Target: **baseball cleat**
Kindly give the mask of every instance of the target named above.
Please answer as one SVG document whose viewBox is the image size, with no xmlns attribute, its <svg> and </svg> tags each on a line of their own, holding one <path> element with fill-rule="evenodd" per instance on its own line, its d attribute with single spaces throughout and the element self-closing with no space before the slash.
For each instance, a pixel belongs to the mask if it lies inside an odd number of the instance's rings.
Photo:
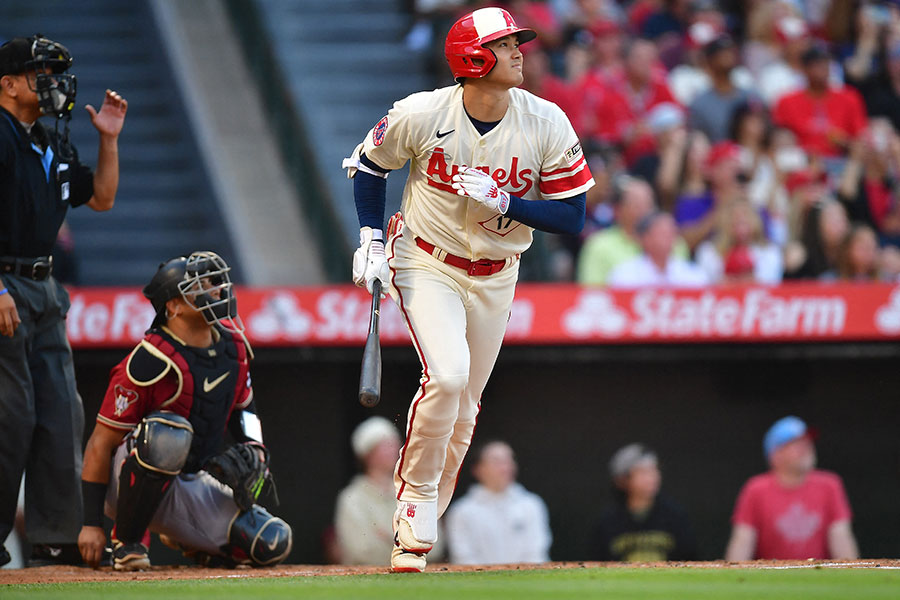
<svg viewBox="0 0 900 600">
<path fill-rule="evenodd" d="M 418 554 L 404 550 L 396 545 L 392 551 L 391 560 L 391 571 L 396 573 L 413 572 L 419 573 L 424 571 L 426 566 L 426 557 L 422 554 Z"/>
<path fill-rule="evenodd" d="M 118 542 L 113 551 L 113 566 L 115 570 L 122 571 L 132 571 L 143 570 L 151 567 L 148 554 L 148 548 L 139 542 L 127 543 Z"/>
<path fill-rule="evenodd" d="M 437 501 L 414 502 L 406 501 L 398 501 L 398 507 L 394 516 L 395 543 L 400 549 L 417 554 L 424 554 L 430 551 L 437 540 Z"/>
</svg>

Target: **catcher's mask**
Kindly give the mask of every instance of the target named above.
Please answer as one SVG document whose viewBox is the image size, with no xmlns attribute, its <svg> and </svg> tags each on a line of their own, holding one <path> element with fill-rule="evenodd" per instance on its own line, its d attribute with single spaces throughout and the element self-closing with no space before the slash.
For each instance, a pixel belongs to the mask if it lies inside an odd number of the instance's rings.
<svg viewBox="0 0 900 600">
<path fill-rule="evenodd" d="M 180 296 L 194 309 L 201 313 L 208 324 L 219 326 L 234 333 L 243 334 L 244 326 L 238 314 L 236 300 L 229 274 L 230 268 L 220 256 L 210 251 L 193 252 L 189 257 L 178 257 L 161 264 L 157 272 L 142 292 L 150 301 L 157 313 L 152 326 L 164 325 L 168 319 L 166 312 L 166 304 L 169 300 Z"/>
</svg>

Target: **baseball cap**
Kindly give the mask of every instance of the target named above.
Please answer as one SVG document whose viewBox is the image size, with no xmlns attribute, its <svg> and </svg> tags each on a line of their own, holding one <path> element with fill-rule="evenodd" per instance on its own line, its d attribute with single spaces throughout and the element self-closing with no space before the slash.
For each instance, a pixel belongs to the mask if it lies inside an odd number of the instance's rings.
<svg viewBox="0 0 900 600">
<path fill-rule="evenodd" d="M 633 443 L 620 448 L 613 456 L 610 461 L 609 466 L 610 475 L 613 481 L 629 474 L 631 470 L 640 464 L 646 462 L 657 463 L 657 456 L 652 450 L 640 443 Z"/>
<path fill-rule="evenodd" d="M 815 430 L 808 428 L 806 423 L 801 419 L 795 416 L 787 416 L 775 422 L 770 428 L 765 435 L 763 443 L 764 452 L 766 457 L 770 457 L 773 452 L 782 446 L 788 443 L 801 438 L 806 437 L 813 439 L 817 439 L 817 433 Z"/>
<path fill-rule="evenodd" d="M 785 180 L 785 187 L 790 194 L 793 194 L 798 188 L 813 184 L 823 184 L 827 183 L 827 174 L 823 171 L 815 171 L 811 169 L 801 169 L 790 173 Z"/>
<path fill-rule="evenodd" d="M 20 74 L 25 71 L 25 62 L 32 60 L 31 45 L 31 40 L 21 37 L 16 37 L 3 44 L 0 48 L 0 76 Z"/>
<path fill-rule="evenodd" d="M 807 66 L 815 62 L 825 60 L 831 60 L 831 53 L 821 44 L 814 44 L 802 53 L 801 61 L 804 66 Z"/>
<path fill-rule="evenodd" d="M 710 57 L 723 50 L 735 48 L 735 43 L 731 36 L 723 33 L 718 35 L 703 46 L 703 52 L 706 57 Z"/>
<path fill-rule="evenodd" d="M 711 148 L 705 162 L 707 167 L 713 167 L 728 159 L 732 159 L 736 160 L 740 159 L 741 153 L 740 146 L 730 141 L 726 140 L 717 143 Z"/>
<path fill-rule="evenodd" d="M 670 102 L 663 102 L 653 107 L 649 112 L 646 119 L 647 125 L 651 132 L 655 135 L 669 130 L 673 128 L 684 124 L 685 120 L 684 112 L 677 104 Z"/>
<path fill-rule="evenodd" d="M 374 416 L 365 420 L 356 427 L 351 436 L 351 445 L 356 456 L 361 459 L 368 455 L 377 445 L 383 441 L 391 439 L 399 440 L 400 436 L 396 428 L 388 419 L 378 416 Z"/>
<path fill-rule="evenodd" d="M 778 39 L 783 42 L 786 42 L 806 37 L 810 32 L 805 22 L 800 18 L 792 16 L 788 16 L 778 20 L 775 24 L 775 32 Z"/>
</svg>

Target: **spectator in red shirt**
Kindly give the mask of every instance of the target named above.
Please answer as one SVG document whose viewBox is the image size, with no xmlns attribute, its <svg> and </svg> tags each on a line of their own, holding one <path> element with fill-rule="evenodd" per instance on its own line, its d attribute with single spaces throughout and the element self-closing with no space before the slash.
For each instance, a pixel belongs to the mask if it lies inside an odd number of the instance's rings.
<svg viewBox="0 0 900 600">
<path fill-rule="evenodd" d="M 766 434 L 763 445 L 771 470 L 751 478 L 740 492 L 732 519 L 733 527 L 725 558 L 730 561 L 743 561 L 755 559 L 852 559 L 858 557 L 858 547 L 851 528 L 851 509 L 840 477 L 833 473 L 815 469 L 816 455 L 813 441 L 814 435 L 802 420 L 793 415 L 777 420 Z"/>
<path fill-rule="evenodd" d="M 786 127 L 795 133 L 799 144 L 810 154 L 828 157 L 840 157 L 846 153 L 851 142 L 865 130 L 867 121 L 863 100 L 857 91 L 848 87 L 831 88 L 829 84 L 830 55 L 825 48 L 815 45 L 805 52 L 802 59 L 808 88 L 787 94 L 776 103 L 773 114 L 776 124 Z"/>
<path fill-rule="evenodd" d="M 631 165 L 639 157 L 656 151 L 655 139 L 646 122 L 646 116 L 652 108 L 661 103 L 666 102 L 677 104 L 663 77 L 656 76 L 656 72 L 658 57 L 656 47 L 648 40 L 638 39 L 631 42 L 626 53 L 624 79 L 617 85 L 609 87 L 599 106 L 588 108 L 594 112 L 597 122 L 597 134 L 601 139 L 622 145 L 626 164 Z"/>
<path fill-rule="evenodd" d="M 549 56 L 539 44 L 524 51 L 527 46 L 523 46 L 523 53 L 526 57 L 523 69 L 524 80 L 523 87 L 534 94 L 559 106 L 566 114 L 577 132 L 582 132 L 582 106 L 578 99 L 574 87 L 565 79 L 557 76 L 552 72 Z"/>
</svg>

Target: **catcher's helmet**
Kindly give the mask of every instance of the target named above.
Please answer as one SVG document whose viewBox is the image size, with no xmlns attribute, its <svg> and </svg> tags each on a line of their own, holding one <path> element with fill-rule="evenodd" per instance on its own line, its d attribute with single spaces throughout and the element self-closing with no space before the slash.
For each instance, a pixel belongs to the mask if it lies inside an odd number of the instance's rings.
<svg viewBox="0 0 900 600">
<path fill-rule="evenodd" d="M 495 7 L 489 7 L 476 10 L 460 18 L 451 28 L 447 36 L 445 46 L 445 55 L 454 78 L 458 82 L 463 78 L 481 78 L 488 74 L 497 62 L 495 54 L 489 49 L 484 47 L 485 43 L 513 34 L 518 34 L 519 44 L 533 40 L 538 35 L 533 30 L 518 27 L 510 13 L 503 9 Z"/>
<path fill-rule="evenodd" d="M 230 268 L 220 256 L 210 251 L 193 252 L 189 257 L 177 257 L 161 263 L 155 275 L 143 290 L 143 294 L 149 299 L 156 312 L 152 327 L 164 325 L 168 319 L 166 312 L 166 303 L 173 298 L 181 297 L 195 310 L 200 311 L 209 325 L 217 324 L 230 331 L 243 332 L 243 326 L 237 312 L 236 298 L 233 293 L 233 285 L 228 274 Z"/>
</svg>

